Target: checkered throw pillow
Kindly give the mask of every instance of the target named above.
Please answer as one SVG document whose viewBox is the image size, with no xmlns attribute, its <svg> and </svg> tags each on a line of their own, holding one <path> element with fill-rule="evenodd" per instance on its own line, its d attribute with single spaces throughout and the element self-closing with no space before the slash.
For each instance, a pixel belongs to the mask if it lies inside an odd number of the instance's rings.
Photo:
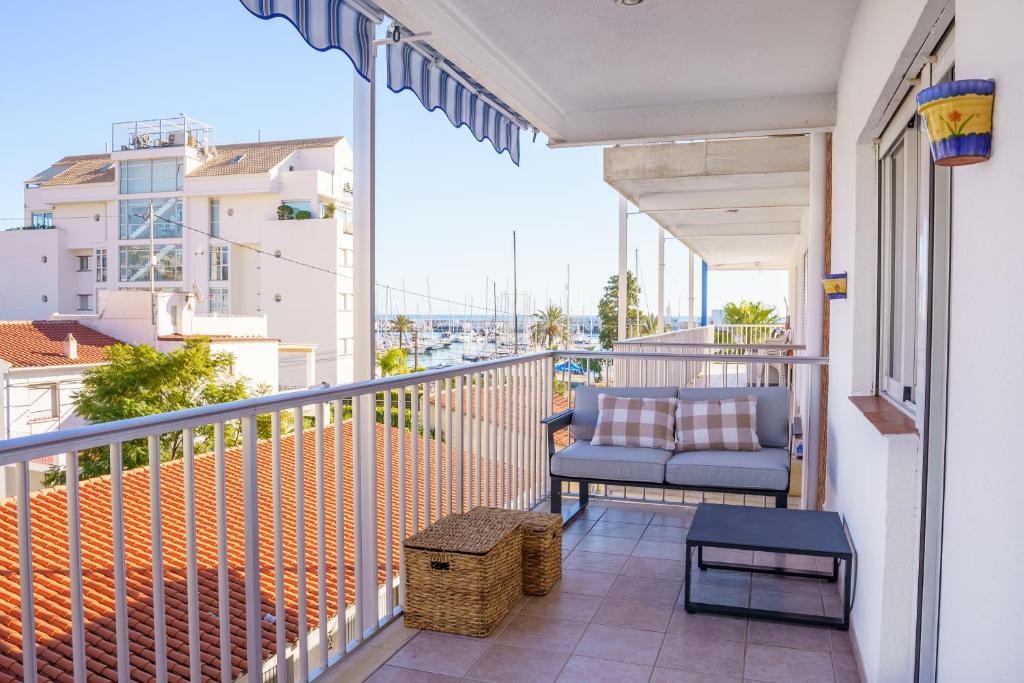
<svg viewBox="0 0 1024 683">
<path fill-rule="evenodd" d="M 676 451 L 715 450 L 756 451 L 761 449 L 756 430 L 756 411 L 757 397 L 752 395 L 718 400 L 678 400 L 676 408 Z"/>
<path fill-rule="evenodd" d="M 591 444 L 599 445 L 629 446 L 672 450 L 674 446 L 675 413 L 676 398 L 653 399 L 649 398 L 631 398 L 619 397 L 606 394 L 598 394 L 598 416 Z"/>
</svg>

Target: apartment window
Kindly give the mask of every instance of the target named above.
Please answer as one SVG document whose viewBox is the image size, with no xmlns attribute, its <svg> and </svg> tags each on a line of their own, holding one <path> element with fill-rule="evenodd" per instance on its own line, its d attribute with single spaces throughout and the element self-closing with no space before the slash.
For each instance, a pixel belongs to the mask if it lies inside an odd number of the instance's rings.
<svg viewBox="0 0 1024 683">
<path fill-rule="evenodd" d="M 119 278 L 121 282 L 143 282 L 149 279 L 150 250 L 148 246 L 120 246 L 119 251 Z M 182 244 L 162 244 L 156 246 L 154 250 L 155 270 L 155 281 L 182 281 Z"/>
<path fill-rule="evenodd" d="M 78 255 L 77 258 L 77 272 L 85 272 L 90 270 L 90 256 L 86 255 Z"/>
<path fill-rule="evenodd" d="M 28 417 L 29 421 L 51 420 L 59 417 L 58 385 L 54 384 L 40 384 L 28 386 Z"/>
<path fill-rule="evenodd" d="M 229 300 L 229 289 L 224 287 L 211 287 L 209 291 L 209 312 L 212 314 L 228 314 L 230 309 Z"/>
<path fill-rule="evenodd" d="M 149 218 L 150 206 L 153 210 L 154 239 L 180 239 L 182 235 L 182 200 L 178 198 L 119 200 L 119 239 L 126 240 L 149 239 Z"/>
<path fill-rule="evenodd" d="M 227 281 L 229 278 L 229 246 L 224 245 L 222 246 L 211 246 L 209 251 L 210 255 L 210 281 Z"/>
<path fill-rule="evenodd" d="M 184 166 L 184 158 L 172 158 L 136 160 L 120 162 L 120 193 L 125 194 L 155 192 L 168 192 L 179 191 L 183 190 Z"/>
<path fill-rule="evenodd" d="M 926 264 L 920 262 L 923 221 L 918 217 L 922 142 L 923 133 L 915 118 L 909 123 L 899 123 L 901 130 L 884 152 L 879 162 L 880 196 L 880 273 L 881 297 L 879 353 L 879 391 L 911 411 L 916 404 L 918 391 L 917 362 L 918 321 L 921 290 L 919 276 Z"/>
<path fill-rule="evenodd" d="M 300 218 L 300 214 L 306 218 L 312 217 L 312 203 L 307 200 L 287 200 L 281 202 L 278 212 L 279 218 L 286 219 Z"/>
<path fill-rule="evenodd" d="M 107 249 L 95 249 L 96 269 L 96 282 L 107 282 Z"/>
<path fill-rule="evenodd" d="M 341 265 L 347 267 L 351 267 L 353 263 L 353 250 L 344 248 L 340 249 L 341 255 Z"/>
<path fill-rule="evenodd" d="M 92 309 L 91 302 L 91 294 L 77 294 L 78 306 L 77 311 L 88 311 Z"/>
<path fill-rule="evenodd" d="M 48 228 L 53 226 L 53 215 L 52 211 L 46 211 L 44 212 L 32 212 L 31 217 L 31 226 L 37 228 Z"/>
<path fill-rule="evenodd" d="M 220 203 L 218 199 L 209 199 L 209 233 L 211 237 L 220 237 Z"/>
</svg>

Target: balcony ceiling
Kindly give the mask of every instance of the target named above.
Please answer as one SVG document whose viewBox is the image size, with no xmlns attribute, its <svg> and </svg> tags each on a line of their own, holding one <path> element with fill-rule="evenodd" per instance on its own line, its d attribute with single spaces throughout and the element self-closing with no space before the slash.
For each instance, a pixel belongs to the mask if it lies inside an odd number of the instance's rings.
<svg viewBox="0 0 1024 683">
<path fill-rule="evenodd" d="M 381 7 L 413 31 L 431 31 L 430 42 L 547 135 L 552 145 L 579 145 L 629 141 L 674 140 L 817 130 L 834 125 L 836 82 L 858 0 L 737 0 L 724 4 L 719 0 L 648 0 L 631 8 L 606 0 L 376 0 Z"/>
<path fill-rule="evenodd" d="M 805 135 L 784 136 L 609 147 L 604 151 L 604 178 L 612 187 L 717 270 L 738 269 L 778 269 L 791 267 L 808 202 L 809 144 Z"/>
</svg>

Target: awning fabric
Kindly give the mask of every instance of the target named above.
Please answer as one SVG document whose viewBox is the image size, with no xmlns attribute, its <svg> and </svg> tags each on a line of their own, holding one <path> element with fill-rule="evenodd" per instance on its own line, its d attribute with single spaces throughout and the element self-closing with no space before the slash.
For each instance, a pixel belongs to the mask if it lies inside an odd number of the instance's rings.
<svg viewBox="0 0 1024 683">
<path fill-rule="evenodd" d="M 428 110 L 442 109 L 455 127 L 466 126 L 478 141 L 488 140 L 499 154 L 507 150 L 514 164 L 519 164 L 519 133 L 528 123 L 454 64 L 422 40 L 387 44 L 388 88 L 395 92 L 411 89 Z M 361 77 L 368 80 L 375 53 L 374 42 L 377 24 L 384 20 L 384 15 L 371 0 L 239 0 L 251 13 L 263 19 L 283 17 L 292 23 L 311 47 L 321 51 L 338 49 L 348 57 Z"/>
<path fill-rule="evenodd" d="M 240 0 L 243 5 L 256 16 L 265 19 L 283 17 L 292 23 L 310 46 L 320 51 L 338 49 L 348 57 L 359 75 L 366 81 L 375 52 L 374 42 L 376 22 L 352 3 L 341 0 Z"/>
<path fill-rule="evenodd" d="M 396 93 L 408 89 L 415 93 L 424 107 L 430 111 L 441 108 L 455 127 L 466 126 L 478 141 L 489 140 L 499 154 L 507 150 L 513 162 L 519 165 L 519 141 L 520 125 L 486 101 L 497 103 L 500 101 L 442 56 L 421 42 L 413 43 L 408 42 L 387 45 L 388 87 Z"/>
</svg>

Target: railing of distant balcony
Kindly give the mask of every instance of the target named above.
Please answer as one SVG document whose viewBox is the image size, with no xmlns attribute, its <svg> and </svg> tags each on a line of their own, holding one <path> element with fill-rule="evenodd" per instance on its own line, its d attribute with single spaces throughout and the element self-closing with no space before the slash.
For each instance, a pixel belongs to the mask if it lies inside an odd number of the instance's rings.
<svg viewBox="0 0 1024 683">
<path fill-rule="evenodd" d="M 52 673 L 53 661 L 38 659 L 39 649 L 55 646 L 72 654 L 74 680 L 86 681 L 92 666 L 108 667 L 96 659 L 94 625 L 115 633 L 112 651 L 120 680 L 129 680 L 142 655 L 156 680 L 169 680 L 168 671 L 189 671 L 191 679 L 303 680 L 327 670 L 400 612 L 403 600 L 401 540 L 447 513 L 482 504 L 528 510 L 548 495 L 546 436 L 539 422 L 555 405 L 572 404 L 577 383 L 618 385 L 616 360 L 641 363 L 643 383 L 673 375 L 652 368 L 724 360 L 722 355 L 680 353 L 552 351 L 333 387 L 306 390 L 80 428 L 0 442 L 0 465 L 15 465 L 17 476 L 17 507 L 18 553 L 0 554 L 8 576 L 16 576 L 21 598 L 21 624 L 8 623 L 8 632 L 21 631 L 23 680 L 34 681 L 43 665 Z M 67 510 L 67 538 L 33 537 L 31 519 L 39 498 L 29 495 L 28 462 L 55 453 L 68 453 L 68 483 L 62 501 Z M 142 439 L 149 457 L 144 489 L 135 499 L 148 507 L 148 536 L 125 538 L 125 479 L 120 454 L 125 442 Z M 89 508 L 85 525 L 81 508 L 80 457 L 96 447 L 110 448 L 109 510 Z M 111 565 L 88 567 L 89 598 L 112 606 L 113 617 L 85 612 L 82 547 L 97 532 L 112 541 Z M 47 595 L 66 595 L 68 632 L 61 638 L 35 628 L 37 580 L 44 583 Z M 183 505 L 183 548 L 164 543 L 165 512 L 172 505 Z M 38 542 L 67 551 L 67 570 L 32 561 Z M 161 435 L 180 434 L 184 462 L 162 465 Z M 140 633 L 129 624 L 129 599 L 150 609 L 152 634 Z M 199 567 L 197 525 L 208 544 L 215 531 L 216 563 Z M 129 570 L 125 550 L 137 551 L 140 543 L 151 566 Z M 197 470 L 216 500 L 197 509 Z M 784 362 L 818 369 L 824 359 L 788 358 Z M 302 429 L 301 439 L 286 433 L 286 414 Z M 227 448 L 225 435 L 239 429 L 241 448 Z M 271 437 L 259 440 L 259 420 L 270 418 Z M 560 384 L 556 364 L 567 360 L 568 381 Z M 185 591 L 170 581 L 167 574 L 184 577 Z M 228 547 L 241 552 L 245 562 L 230 560 Z M 169 619 L 168 595 L 173 598 L 175 618 Z M 229 500 L 241 500 L 241 512 L 229 506 Z M 168 638 L 188 646 L 167 648 Z"/>
</svg>

